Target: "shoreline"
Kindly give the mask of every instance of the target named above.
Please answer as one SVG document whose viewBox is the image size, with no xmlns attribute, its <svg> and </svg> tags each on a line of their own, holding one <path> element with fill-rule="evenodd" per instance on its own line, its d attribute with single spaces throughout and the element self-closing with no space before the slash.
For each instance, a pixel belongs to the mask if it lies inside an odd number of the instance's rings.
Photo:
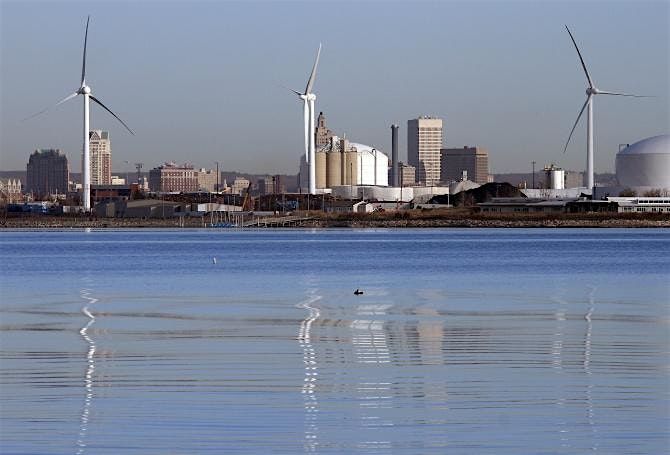
<svg viewBox="0 0 670 455">
<path fill-rule="evenodd" d="M 210 227 L 208 218 L 184 218 L 183 223 L 178 219 L 103 218 L 74 216 L 32 216 L 10 217 L 0 221 L 0 231 L 4 229 L 77 229 L 81 228 L 112 229 L 158 229 L 163 228 L 191 229 L 200 228 L 221 230 L 260 229 L 348 228 L 352 229 L 369 228 L 560 228 L 670 228 L 670 215 L 660 214 L 614 214 L 592 213 L 551 215 L 535 214 L 508 214 L 486 215 L 466 213 L 433 213 L 428 211 L 412 214 L 396 213 L 372 214 L 329 214 L 309 212 L 305 218 L 286 225 L 233 227 Z"/>
</svg>

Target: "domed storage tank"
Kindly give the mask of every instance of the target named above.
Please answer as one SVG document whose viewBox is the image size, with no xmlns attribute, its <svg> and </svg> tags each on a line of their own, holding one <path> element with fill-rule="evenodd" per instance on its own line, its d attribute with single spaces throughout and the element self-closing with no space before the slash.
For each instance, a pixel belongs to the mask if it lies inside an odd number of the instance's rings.
<svg viewBox="0 0 670 455">
<path fill-rule="evenodd" d="M 326 181 L 328 189 L 334 186 L 342 185 L 341 170 L 341 161 L 342 153 L 337 151 L 332 151 L 327 154 L 327 177 Z"/>
<path fill-rule="evenodd" d="M 617 180 L 621 186 L 630 188 L 643 187 L 665 189 L 670 189 L 670 135 L 660 135 L 645 139 L 628 146 L 617 154 L 615 163 Z"/>
<path fill-rule="evenodd" d="M 316 184 L 316 188 L 326 188 L 327 163 L 326 152 L 324 151 L 317 151 L 315 154 L 315 162 Z"/>
</svg>

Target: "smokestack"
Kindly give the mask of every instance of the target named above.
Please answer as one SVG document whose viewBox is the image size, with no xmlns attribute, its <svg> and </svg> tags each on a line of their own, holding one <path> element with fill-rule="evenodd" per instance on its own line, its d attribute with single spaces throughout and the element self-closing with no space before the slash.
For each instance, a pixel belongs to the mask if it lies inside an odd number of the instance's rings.
<svg viewBox="0 0 670 455">
<path fill-rule="evenodd" d="M 398 125 L 393 124 L 391 125 L 392 133 L 392 171 L 391 173 L 392 179 L 391 186 L 396 187 L 400 186 L 399 183 L 398 158 Z"/>
</svg>

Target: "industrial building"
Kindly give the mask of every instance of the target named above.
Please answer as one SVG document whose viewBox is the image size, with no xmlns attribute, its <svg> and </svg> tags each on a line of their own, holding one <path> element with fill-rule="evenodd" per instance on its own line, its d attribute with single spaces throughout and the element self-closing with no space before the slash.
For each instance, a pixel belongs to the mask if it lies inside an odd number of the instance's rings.
<svg viewBox="0 0 670 455">
<path fill-rule="evenodd" d="M 442 146 L 443 136 L 443 119 L 426 116 L 418 117 L 420 118 L 408 120 L 407 125 L 407 149 L 408 163 L 416 167 L 416 179 L 418 183 L 427 186 L 432 186 L 436 185 L 440 182 L 441 174 L 441 170 L 440 151 Z"/>
<path fill-rule="evenodd" d="M 618 206 L 618 211 L 624 213 L 637 213 L 641 212 L 656 213 L 670 213 L 670 195 L 663 197 L 607 197 L 608 201 L 616 202 Z"/>
<path fill-rule="evenodd" d="M 481 147 L 473 147 L 465 146 L 462 148 L 444 148 L 440 149 L 441 161 L 441 181 L 446 184 L 463 179 L 462 178 L 464 170 L 467 174 L 466 178 L 481 185 L 487 184 L 489 175 L 489 168 L 488 151 Z"/>
<path fill-rule="evenodd" d="M 585 197 L 573 198 L 533 198 L 513 197 L 511 198 L 493 198 L 489 201 L 476 204 L 482 213 L 551 213 L 555 214 L 564 213 L 607 212 L 618 212 L 618 202 L 607 200 L 591 200 Z"/>
<path fill-rule="evenodd" d="M 33 193 L 36 197 L 41 197 L 57 193 L 65 193 L 68 191 L 69 171 L 68 160 L 64 153 L 59 149 L 39 149 L 30 155 L 27 165 L 27 180 L 25 189 L 26 193 Z"/>
<path fill-rule="evenodd" d="M 385 154 L 371 146 L 350 142 L 346 139 L 332 136 L 327 144 L 317 149 L 315 156 L 316 172 L 316 188 L 321 190 L 344 185 L 365 185 L 388 186 L 388 175 L 389 159 Z M 303 155 L 301 159 L 300 186 L 304 188 L 306 186 L 307 166 Z"/>
<path fill-rule="evenodd" d="M 608 197 L 602 200 L 591 200 L 583 197 L 577 198 L 554 199 L 550 198 L 493 198 L 489 201 L 477 204 L 480 211 L 484 213 L 571 213 L 593 211 L 605 212 L 636 213 L 644 212 L 649 213 L 670 213 L 670 196 L 664 197 Z"/>
</svg>

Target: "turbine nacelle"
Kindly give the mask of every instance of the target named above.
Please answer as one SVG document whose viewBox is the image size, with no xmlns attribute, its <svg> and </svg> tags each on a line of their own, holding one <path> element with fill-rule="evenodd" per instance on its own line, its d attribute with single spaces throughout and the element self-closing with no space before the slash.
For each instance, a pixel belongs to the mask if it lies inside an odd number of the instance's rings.
<svg viewBox="0 0 670 455">
<path fill-rule="evenodd" d="M 79 89 L 77 93 L 80 94 L 85 95 L 89 95 L 91 92 L 91 90 L 89 86 L 84 85 Z"/>
<path fill-rule="evenodd" d="M 304 95 L 306 100 L 311 101 L 315 101 L 316 99 L 316 95 L 312 93 L 307 93 L 309 94 Z"/>
<path fill-rule="evenodd" d="M 594 87 L 588 87 L 586 90 L 586 94 L 587 96 L 596 95 L 600 93 L 600 92 L 601 91 Z"/>
</svg>

